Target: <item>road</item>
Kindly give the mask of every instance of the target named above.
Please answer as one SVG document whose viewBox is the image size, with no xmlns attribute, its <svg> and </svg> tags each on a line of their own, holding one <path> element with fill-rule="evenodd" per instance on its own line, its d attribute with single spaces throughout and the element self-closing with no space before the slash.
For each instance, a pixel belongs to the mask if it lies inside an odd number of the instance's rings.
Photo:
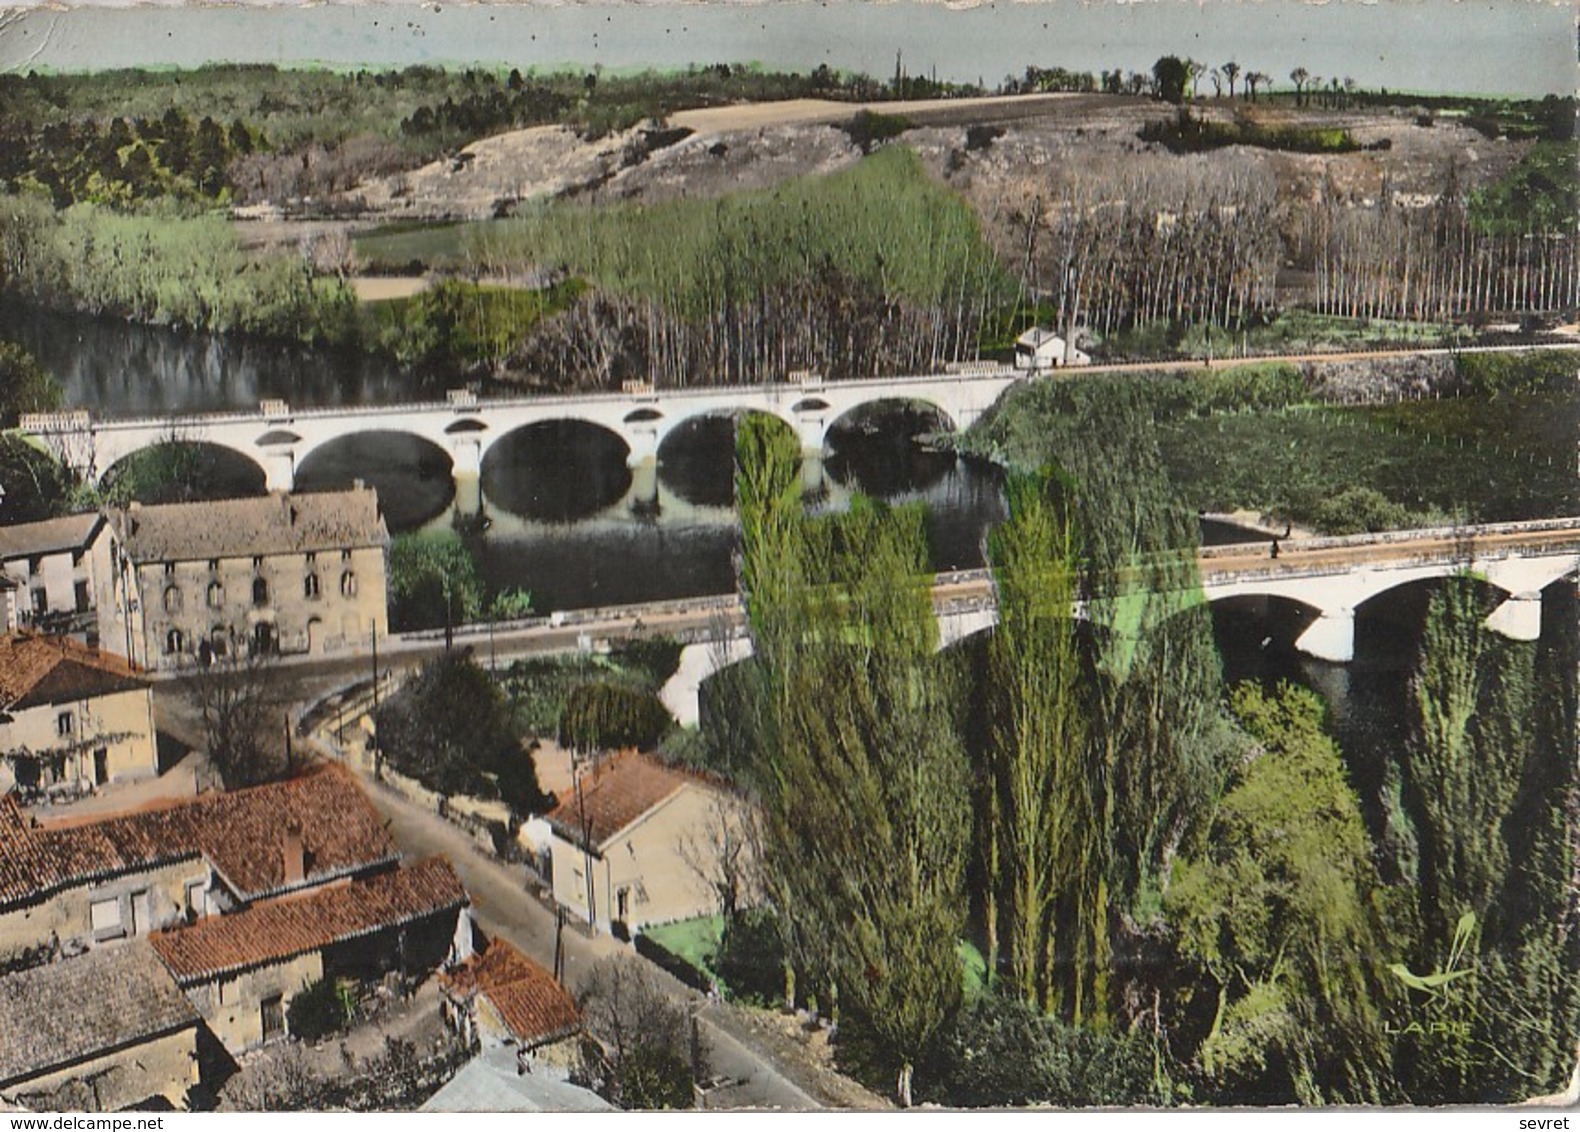
<svg viewBox="0 0 1580 1132">
<path fill-rule="evenodd" d="M 505 939 L 552 971 L 554 963 L 557 925 L 553 911 L 534 894 L 534 882 L 526 866 L 507 864 L 485 851 L 463 830 L 364 776 L 367 792 L 403 853 L 412 858 L 440 855 L 450 860 L 470 894 L 475 921 L 489 936 Z M 751 1025 L 738 1009 L 725 1003 L 712 1003 L 655 967 L 649 967 L 674 999 L 686 1002 L 696 1012 L 712 1073 L 732 1082 L 710 1096 L 710 1107 L 804 1111 L 861 1102 L 861 1091 L 847 1080 L 833 1080 L 812 1066 L 769 1054 L 756 1047 Z M 572 923 L 559 933 L 563 951 L 563 982 L 574 994 L 598 960 L 617 955 L 635 959 L 630 947 L 605 935 L 594 936 Z M 336 754 L 326 742 L 318 745 L 329 758 Z M 875 1096 L 868 1107 L 883 1107 Z"/>
</svg>

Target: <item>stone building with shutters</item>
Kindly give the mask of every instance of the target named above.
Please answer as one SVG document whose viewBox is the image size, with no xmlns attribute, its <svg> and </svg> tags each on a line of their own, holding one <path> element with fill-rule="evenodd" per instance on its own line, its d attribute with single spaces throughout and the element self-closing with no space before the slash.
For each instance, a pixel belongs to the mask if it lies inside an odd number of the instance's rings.
<svg viewBox="0 0 1580 1132">
<path fill-rule="evenodd" d="M 386 564 L 389 536 L 373 490 L 359 484 L 348 490 L 306 494 L 276 493 L 267 496 L 172 505 L 131 505 L 106 512 L 112 534 L 111 563 L 97 598 L 101 646 L 120 652 L 136 665 L 152 669 L 177 669 L 240 653 L 351 655 L 370 650 L 372 634 L 387 634 Z"/>
</svg>

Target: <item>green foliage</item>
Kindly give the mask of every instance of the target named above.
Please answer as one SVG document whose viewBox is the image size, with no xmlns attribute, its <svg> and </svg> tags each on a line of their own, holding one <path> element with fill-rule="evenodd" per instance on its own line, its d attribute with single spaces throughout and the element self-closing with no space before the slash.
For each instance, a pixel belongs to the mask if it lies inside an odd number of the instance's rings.
<svg viewBox="0 0 1580 1132">
<path fill-rule="evenodd" d="M 521 732 L 499 687 L 466 653 L 449 651 L 424 665 L 380 710 L 376 722 L 381 752 L 394 768 L 442 794 L 465 794 L 500 798 L 519 814 L 542 812 L 554 801 L 540 790 L 531 754 L 523 749 Z"/>
<path fill-rule="evenodd" d="M 1220 803 L 1202 851 L 1178 863 L 1164 902 L 1183 960 L 1201 970 L 1204 985 L 1186 995 L 1187 1008 L 1213 1020 L 1195 1052 L 1194 1070 L 1214 1095 L 1243 1102 L 1378 1103 L 1393 1096 L 1384 1031 L 1386 926 L 1378 910 L 1380 884 L 1370 858 L 1371 847 L 1337 745 L 1323 732 L 1324 706 L 1316 694 L 1283 684 L 1273 696 L 1250 684 L 1235 688 L 1232 708 L 1257 748 Z"/>
<path fill-rule="evenodd" d="M 79 486 L 69 471 L 45 452 L 16 436 L 0 434 L 0 487 L 5 488 L 0 500 L 0 525 L 35 521 L 66 513 L 74 509 L 74 494 Z"/>
<path fill-rule="evenodd" d="M 1483 622 L 1491 607 L 1480 584 L 1468 575 L 1453 576 L 1429 602 L 1420 658 L 1412 684 L 1413 732 L 1403 767 L 1422 847 L 1421 913 L 1433 951 L 1447 945 L 1450 927 L 1466 909 L 1484 918 L 1503 888 L 1510 863 L 1503 825 L 1510 812 L 1531 747 L 1533 646 L 1497 642 Z"/>
<path fill-rule="evenodd" d="M 931 1053 L 922 1096 L 940 1105 L 973 1108 L 1049 1105 L 1058 1107 L 1113 1106 L 1167 1103 L 1171 1098 L 1158 1087 L 1155 1051 L 1151 1043 L 1138 1034 L 1100 1034 L 1047 1017 L 1020 1000 L 989 995 L 962 1011 Z"/>
<path fill-rule="evenodd" d="M 657 971 L 634 957 L 615 955 L 599 961 L 588 973 L 577 996 L 587 1034 L 601 1047 L 587 1075 L 600 1085 L 600 1092 L 625 1109 L 691 1108 L 693 1104 L 693 1070 L 706 1075 L 705 1052 L 693 1041 L 693 1023 L 684 1004 L 671 998 L 657 980 Z"/>
<path fill-rule="evenodd" d="M 459 536 L 448 532 L 397 535 L 392 542 L 388 578 L 391 628 L 395 631 L 448 627 L 478 620 L 484 609 L 484 586 L 475 557 Z"/>
<path fill-rule="evenodd" d="M 1152 72 L 1157 95 L 1161 100 L 1177 105 L 1184 101 L 1190 78 L 1190 67 L 1177 56 L 1170 55 L 1159 58 L 1152 68 Z"/>
<path fill-rule="evenodd" d="M 578 750 L 597 750 L 631 748 L 651 751 L 674 722 L 654 693 L 606 682 L 577 685 L 567 698 L 559 727 L 559 740 L 562 745 Z"/>
<path fill-rule="evenodd" d="M 305 1042 L 314 1043 L 341 1032 L 349 1026 L 350 1018 L 336 979 L 326 976 L 308 984 L 293 996 L 287 1010 L 287 1024 L 291 1035 Z"/>
<path fill-rule="evenodd" d="M 1470 195 L 1469 214 L 1473 228 L 1482 234 L 1498 236 L 1548 235 L 1573 232 L 1574 217 L 1580 212 L 1580 149 L 1574 141 L 1540 141 L 1524 155 L 1516 166 L 1495 183 Z"/>
<path fill-rule="evenodd" d="M 412 298 L 369 303 L 361 311 L 368 343 L 405 364 L 448 369 L 463 369 L 479 365 L 498 367 L 522 339 L 539 321 L 567 309 L 587 288 L 577 279 L 536 290 L 480 285 L 447 278 Z"/>
<path fill-rule="evenodd" d="M 757 653 L 765 672 L 758 706 L 767 722 L 760 769 L 767 887 L 781 918 L 790 961 L 831 984 L 898 1075 L 898 1095 L 908 1104 L 912 1070 L 961 998 L 961 976 L 955 945 L 965 921 L 963 888 L 969 816 L 966 765 L 953 714 L 954 693 L 933 653 L 937 630 L 927 584 L 924 515 L 915 508 L 893 510 L 859 498 L 845 514 L 810 522 L 801 512 L 795 446 L 776 431 L 747 421 L 737 436 L 737 504 L 743 527 L 742 580 Z"/>
<path fill-rule="evenodd" d="M 57 212 L 33 196 L 0 196 L 0 246 L 9 249 L 0 270 L 0 288 L 41 304 L 207 331 L 255 333 L 311 342 L 346 342 L 355 335 L 355 300 L 348 288 L 333 280 L 314 280 L 300 260 L 286 255 L 251 257 L 242 251 L 233 228 L 222 216 L 190 216 L 165 205 L 125 216 L 103 206 L 82 203 Z"/>
<path fill-rule="evenodd" d="M 771 908 L 761 907 L 742 910 L 726 926 L 713 966 L 732 997 L 765 1006 L 777 1003 L 782 996 L 784 966 L 786 959 L 781 941 L 781 929 Z"/>
<path fill-rule="evenodd" d="M 62 396 L 61 386 L 22 346 L 0 340 L 0 429 L 15 428 L 21 414 L 51 411 L 59 407 Z"/>
<path fill-rule="evenodd" d="M 850 121 L 840 126 L 864 155 L 869 155 L 877 147 L 900 136 L 912 127 L 910 122 L 902 116 L 881 114 L 862 109 Z"/>
<path fill-rule="evenodd" d="M 1465 393 L 1478 398 L 1492 398 L 1509 395 L 1537 395 L 1572 396 L 1576 374 L 1580 369 L 1580 351 L 1547 350 L 1527 353 L 1459 353 L 1454 358 L 1455 375 Z"/>
<path fill-rule="evenodd" d="M 1330 535 L 1346 535 L 1402 529 L 1419 524 L 1408 509 L 1387 499 L 1382 493 L 1371 487 L 1354 486 L 1343 489 L 1338 494 L 1318 501 L 1310 516 L 1313 526 Z"/>
<path fill-rule="evenodd" d="M 492 619 L 506 621 L 522 619 L 531 616 L 533 612 L 531 592 L 517 587 L 512 587 L 495 594 L 488 605 L 488 616 Z"/>
<path fill-rule="evenodd" d="M 1107 1006 L 1093 990 L 1107 957 L 1108 910 L 1103 899 L 1103 862 L 1097 843 L 1103 838 L 1102 789 L 1086 757 L 1085 672 L 1078 652 L 1074 606 L 1078 590 L 1079 549 L 1073 500 L 1047 473 L 1011 477 L 1005 486 L 1010 518 L 992 531 L 988 546 L 1000 616 L 989 650 L 989 689 L 994 696 L 993 733 L 989 756 L 995 822 L 986 851 L 991 901 L 1003 900 L 1010 987 L 1021 1000 L 1047 1013 L 1063 1002 L 1077 1025 L 1090 1013 L 1102 1017 Z"/>
<path fill-rule="evenodd" d="M 617 683 L 634 691 L 657 692 L 675 671 L 682 645 L 671 638 L 653 638 L 624 643 L 609 655 L 567 655 L 516 660 L 501 676 L 517 718 L 528 733 L 545 737 L 559 734 L 567 700 L 575 688 L 588 683 Z"/>
<path fill-rule="evenodd" d="M 121 507 L 133 501 L 152 504 L 183 503 L 232 497 L 243 494 L 263 495 L 266 483 L 262 470 L 223 448 L 173 438 L 131 454 L 120 461 L 106 474 L 99 491 L 104 502 Z"/>
<path fill-rule="evenodd" d="M 1271 126 L 1248 120 L 1221 122 L 1197 116 L 1188 109 L 1182 107 L 1173 119 L 1154 120 L 1143 126 L 1139 135 L 1141 140 L 1160 144 L 1174 153 L 1201 153 L 1228 146 L 1242 145 L 1271 150 L 1305 153 L 1349 153 L 1361 148 L 1347 129 L 1288 125 Z"/>
<path fill-rule="evenodd" d="M 958 301 L 961 283 L 1006 298 L 1010 287 L 983 241 L 976 217 L 962 199 L 931 181 L 912 152 L 891 146 L 844 172 L 789 181 L 769 191 L 743 192 L 714 200 L 682 199 L 649 206 L 554 204 L 514 219 L 472 226 L 464 241 L 473 256 L 495 263 L 561 265 L 604 290 L 659 301 L 686 318 L 704 318 L 725 300 L 740 301 L 753 294 L 783 286 L 828 266 L 890 296 L 926 303 Z"/>
</svg>

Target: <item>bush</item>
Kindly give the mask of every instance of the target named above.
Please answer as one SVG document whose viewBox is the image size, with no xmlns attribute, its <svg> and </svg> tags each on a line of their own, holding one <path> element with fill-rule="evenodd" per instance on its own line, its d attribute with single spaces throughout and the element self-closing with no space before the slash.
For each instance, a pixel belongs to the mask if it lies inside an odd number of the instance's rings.
<svg viewBox="0 0 1580 1132">
<path fill-rule="evenodd" d="M 937 1046 L 926 1072 L 917 1071 L 920 1096 L 941 1104 L 968 1107 L 989 1107 L 1049 1104 L 1060 1106 L 1121 1105 L 1160 1102 L 1168 1098 L 1159 1096 L 1153 1050 L 1149 1042 L 1133 1034 L 1099 1034 L 1043 1016 L 1020 1001 L 987 995 L 963 1010 Z"/>
<path fill-rule="evenodd" d="M 1455 357 L 1455 372 L 1464 392 L 1472 396 L 1491 397 L 1508 394 L 1541 393 L 1565 394 L 1574 391 L 1577 373 L 1580 368 L 1580 352 L 1560 350 L 1525 353 L 1496 353 L 1460 354 Z"/>
<path fill-rule="evenodd" d="M 1408 508 L 1392 501 L 1376 489 L 1362 486 L 1348 487 L 1336 495 L 1319 500 L 1313 509 L 1312 522 L 1324 532 L 1333 535 L 1348 535 L 1402 529 L 1412 525 L 1414 518 Z"/>
<path fill-rule="evenodd" d="M 346 1029 L 349 1023 L 349 1014 L 336 980 L 326 976 L 309 984 L 293 997 L 287 1010 L 287 1020 L 290 1033 L 305 1042 L 316 1042 Z"/>
<path fill-rule="evenodd" d="M 726 926 L 714 967 L 732 997 L 766 1005 L 779 1001 L 784 987 L 784 954 L 774 913 L 768 908 L 752 908 L 740 912 Z"/>
<path fill-rule="evenodd" d="M 861 150 L 864 155 L 871 153 L 874 147 L 899 136 L 911 128 L 911 123 L 902 116 L 881 114 L 863 110 L 857 113 L 851 120 L 840 127 Z"/>
<path fill-rule="evenodd" d="M 571 691 L 560 722 L 559 739 L 562 745 L 579 749 L 634 748 L 651 751 L 674 722 L 654 693 L 607 682 L 581 684 Z"/>
</svg>

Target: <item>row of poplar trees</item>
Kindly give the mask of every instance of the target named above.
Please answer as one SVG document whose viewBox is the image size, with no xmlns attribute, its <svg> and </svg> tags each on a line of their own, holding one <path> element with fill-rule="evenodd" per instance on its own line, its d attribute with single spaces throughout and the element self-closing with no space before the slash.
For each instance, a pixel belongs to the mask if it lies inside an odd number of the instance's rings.
<svg viewBox="0 0 1580 1132">
<path fill-rule="evenodd" d="M 1580 1017 L 1573 887 L 1575 632 L 1566 622 L 1537 645 L 1507 645 L 1484 630 L 1486 592 L 1462 577 L 1433 598 L 1412 694 L 1412 736 L 1364 808 L 1312 692 L 1225 687 L 1195 566 L 1195 518 L 1173 505 L 1145 396 L 1124 385 L 1088 394 L 1050 387 L 1024 393 L 1078 404 L 1042 407 L 1063 468 L 1010 474 L 1007 517 L 988 538 L 1000 620 L 987 642 L 938 653 L 923 512 L 858 498 L 846 514 L 808 515 L 802 501 L 797 440 L 777 422 L 749 418 L 738 429 L 736 493 L 743 536 L 739 570 L 756 656 L 725 704 L 738 770 L 761 804 L 765 884 L 787 959 L 787 994 L 835 1007 L 845 1044 L 908 1105 L 916 1093 L 949 1101 L 947 1051 L 988 1048 L 959 1029 L 983 1007 L 963 1008 L 961 939 L 984 943 L 994 1011 L 1042 1026 L 1040 1041 L 1081 1034 L 1122 1080 L 1103 1096 L 1070 1095 L 1065 1103 L 1180 1100 L 1384 1103 L 1495 1100 L 1534 1095 L 1568 1074 Z M 1048 1099 L 1034 1079 L 984 1102 Z"/>
</svg>

